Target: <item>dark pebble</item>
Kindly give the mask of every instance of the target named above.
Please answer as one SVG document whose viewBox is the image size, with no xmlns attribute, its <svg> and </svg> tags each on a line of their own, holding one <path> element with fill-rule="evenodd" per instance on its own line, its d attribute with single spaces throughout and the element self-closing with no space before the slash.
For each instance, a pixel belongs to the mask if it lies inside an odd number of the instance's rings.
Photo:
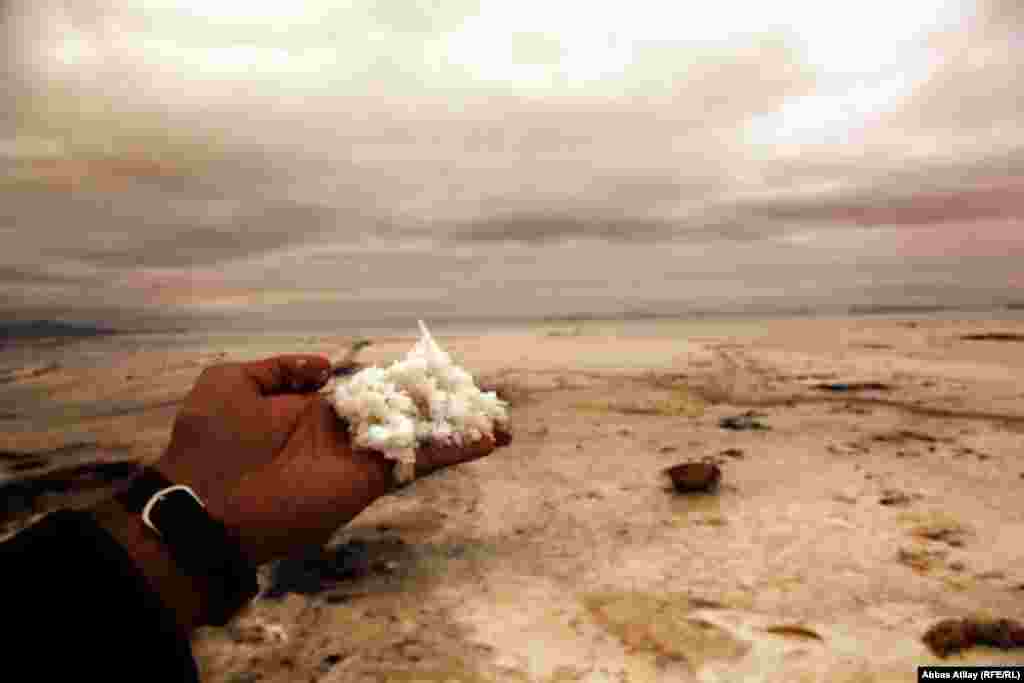
<svg viewBox="0 0 1024 683">
<path fill-rule="evenodd" d="M 719 426 L 724 429 L 740 431 L 745 430 L 765 430 L 770 429 L 770 427 L 758 421 L 754 412 L 749 410 L 748 412 L 740 415 L 721 418 L 719 422 Z"/>
<path fill-rule="evenodd" d="M 991 333 L 979 333 L 964 335 L 960 337 L 962 340 L 975 341 L 997 341 L 1024 342 L 1024 335 L 1015 333 L 989 332 Z"/>
<path fill-rule="evenodd" d="M 383 573 L 392 573 L 398 568 L 393 564 L 383 560 L 379 560 L 372 563 L 371 568 L 373 571 Z"/>
<path fill-rule="evenodd" d="M 247 671 L 245 672 L 239 672 L 227 679 L 229 683 L 256 683 L 261 680 L 262 676 L 260 672 Z"/>
<path fill-rule="evenodd" d="M 692 492 L 710 492 L 716 490 L 721 480 L 721 469 L 717 464 L 711 463 L 698 462 L 680 464 L 664 470 L 670 477 L 676 490 L 683 493 Z"/>
<path fill-rule="evenodd" d="M 924 635 L 923 640 L 937 656 L 944 657 L 976 645 L 986 645 L 1003 649 L 1020 648 L 1024 647 L 1024 624 L 1011 619 L 1000 619 L 990 620 L 966 618 L 962 619 L 945 619 L 932 626 Z"/>
<path fill-rule="evenodd" d="M 884 492 L 878 503 L 887 506 L 905 505 L 911 503 L 911 497 L 902 491 L 894 490 L 889 490 Z"/>
<path fill-rule="evenodd" d="M 815 386 L 816 389 L 837 392 L 866 391 L 891 391 L 892 387 L 883 383 L 875 382 L 863 382 L 861 383 L 836 383 L 820 384 Z"/>
</svg>

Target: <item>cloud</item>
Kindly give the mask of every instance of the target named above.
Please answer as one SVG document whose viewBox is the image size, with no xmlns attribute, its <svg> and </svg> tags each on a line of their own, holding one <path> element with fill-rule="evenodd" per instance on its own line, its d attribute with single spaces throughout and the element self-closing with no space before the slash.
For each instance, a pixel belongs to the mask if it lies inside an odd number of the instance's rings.
<svg viewBox="0 0 1024 683">
<path fill-rule="evenodd" d="M 983 220 L 1012 219 L 1024 220 L 1024 182 L 1020 179 L 1007 179 L 999 185 L 964 186 L 943 191 L 914 191 L 905 187 L 873 186 L 835 197 L 806 200 L 779 199 L 774 201 L 752 202 L 737 205 L 736 211 L 753 221 L 760 220 L 801 223 L 834 223 L 867 226 L 923 225 L 941 223 L 960 223 Z"/>
<path fill-rule="evenodd" d="M 135 191 L 116 195 L 86 194 L 23 193 L 0 210 L 0 225 L 21 235 L 16 251 L 50 259 L 77 260 L 104 268 L 159 268 L 208 266 L 261 254 L 313 239 L 338 225 L 340 218 L 338 210 L 279 199 L 251 199 L 230 203 L 228 210 L 218 209 L 222 202 L 201 199 L 183 204 L 177 197 Z"/>
<path fill-rule="evenodd" d="M 492 216 L 458 226 L 451 233 L 450 240 L 455 243 L 519 242 L 538 246 L 554 242 L 560 242 L 573 238 L 599 239 L 614 242 L 625 242 L 634 240 L 651 241 L 658 238 L 664 238 L 671 234 L 672 224 L 664 221 L 633 219 L 626 217 L 617 220 L 607 217 L 588 219 L 572 214 L 558 215 L 529 214 L 525 215 Z"/>
<path fill-rule="evenodd" d="M 991 30 L 1011 32 L 1024 27 L 1024 6 L 1017 0 L 979 0 L 979 14 L 983 26 Z"/>
<path fill-rule="evenodd" d="M 39 96 L 21 99 L 14 134 L 0 126 L 0 233 L 5 239 L 0 281 L 17 291 L 23 306 L 57 305 L 85 291 L 82 308 L 182 312 L 194 306 L 304 309 L 313 317 L 326 305 L 372 318 L 383 312 L 414 312 L 427 304 L 415 292 L 444 295 L 436 310 L 490 310 L 494 296 L 514 297 L 523 313 L 541 305 L 540 289 L 556 306 L 634 297 L 660 301 L 684 294 L 726 300 L 773 292 L 850 291 L 884 275 L 890 296 L 916 272 L 937 280 L 923 260 L 961 249 L 964 282 L 997 283 L 1004 270 L 981 271 L 979 264 L 996 245 L 1011 246 L 1023 217 L 1024 135 L 1021 131 L 1021 3 L 992 0 L 952 29 L 915 4 L 898 7 L 865 45 L 863 7 L 813 9 L 794 2 L 737 16 L 726 1 L 698 17 L 651 7 L 628 12 L 594 6 L 592 16 L 546 4 L 365 2 L 343 8 L 332 3 L 256 4 L 233 16 L 227 3 L 181 3 L 148 13 L 113 3 L 90 3 L 68 20 L 44 16 L 51 6 L 21 0 L 18 46 L 0 77 L 21 81 Z M 57 49 L 67 35 L 89 46 L 75 63 Z M 48 160 L 9 150 L 56 149 Z M 968 245 L 956 235 L 989 235 Z M 941 234 L 943 249 L 924 249 Z"/>
<path fill-rule="evenodd" d="M 882 127 L 906 131 L 935 130 L 950 134 L 971 134 L 984 136 L 991 132 L 1000 135 L 1000 129 L 1015 131 L 1019 129 L 1020 112 L 1024 111 L 1024 52 L 1021 45 L 1021 31 L 1024 27 L 1024 6 L 1016 0 L 979 0 L 975 13 L 953 29 L 934 36 L 931 42 L 935 63 L 931 76 L 918 86 L 902 105 L 881 119 Z"/>
<path fill-rule="evenodd" d="M 49 269 L 41 269 L 37 267 L 0 265 L 0 282 L 5 286 L 30 285 L 57 285 L 80 284 L 97 280 L 95 275 L 77 275 L 56 273 Z"/>
<path fill-rule="evenodd" d="M 818 80 L 814 70 L 805 61 L 805 56 L 785 36 L 764 34 L 718 49 L 698 48 L 685 42 L 640 44 L 633 61 L 623 74 L 626 92 L 633 95 L 650 96 L 651 92 L 668 92 L 671 104 L 665 113 L 678 124 L 706 127 L 727 127 L 739 123 L 756 114 L 774 110 L 788 98 L 813 92 Z"/>
</svg>

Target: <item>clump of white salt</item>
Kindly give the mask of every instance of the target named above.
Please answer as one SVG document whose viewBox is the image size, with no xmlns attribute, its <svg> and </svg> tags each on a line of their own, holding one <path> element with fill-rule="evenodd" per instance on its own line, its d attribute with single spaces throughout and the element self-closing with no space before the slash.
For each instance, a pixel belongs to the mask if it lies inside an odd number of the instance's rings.
<svg viewBox="0 0 1024 683">
<path fill-rule="evenodd" d="M 492 434 L 495 426 L 504 427 L 508 420 L 507 403 L 499 399 L 494 392 L 482 392 L 467 371 L 454 364 L 449 355 L 439 348 L 423 322 L 419 321 L 421 338 L 403 359 L 386 368 L 371 366 L 357 373 L 335 387 L 331 399 L 335 412 L 349 422 L 351 435 L 356 447 L 376 450 L 403 464 L 399 477 L 409 480 L 415 461 L 415 447 L 421 443 L 472 443 Z"/>
</svg>

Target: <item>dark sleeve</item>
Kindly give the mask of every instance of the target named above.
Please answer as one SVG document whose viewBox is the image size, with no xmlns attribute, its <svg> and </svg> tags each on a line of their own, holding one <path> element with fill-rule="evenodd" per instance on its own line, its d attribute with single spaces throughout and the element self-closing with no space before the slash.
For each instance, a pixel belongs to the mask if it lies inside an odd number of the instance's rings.
<svg viewBox="0 0 1024 683">
<path fill-rule="evenodd" d="M 60 510 L 0 545 L 0 596 L 6 633 L 3 637 L 4 669 L 11 671 L 20 664 L 38 680 L 83 680 L 122 681 L 169 680 L 196 683 L 200 680 L 189 642 L 172 615 L 133 563 L 126 550 L 86 513 Z"/>
</svg>

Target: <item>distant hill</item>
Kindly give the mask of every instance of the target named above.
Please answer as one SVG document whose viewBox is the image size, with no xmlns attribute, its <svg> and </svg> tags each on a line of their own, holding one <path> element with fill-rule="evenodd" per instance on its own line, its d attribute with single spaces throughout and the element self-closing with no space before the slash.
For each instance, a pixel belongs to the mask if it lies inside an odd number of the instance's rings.
<svg viewBox="0 0 1024 683">
<path fill-rule="evenodd" d="M 118 334 L 118 330 L 97 327 L 86 325 L 78 325 L 49 320 L 36 320 L 34 321 L 0 322 L 0 341 L 63 337 L 88 337 Z"/>
</svg>

